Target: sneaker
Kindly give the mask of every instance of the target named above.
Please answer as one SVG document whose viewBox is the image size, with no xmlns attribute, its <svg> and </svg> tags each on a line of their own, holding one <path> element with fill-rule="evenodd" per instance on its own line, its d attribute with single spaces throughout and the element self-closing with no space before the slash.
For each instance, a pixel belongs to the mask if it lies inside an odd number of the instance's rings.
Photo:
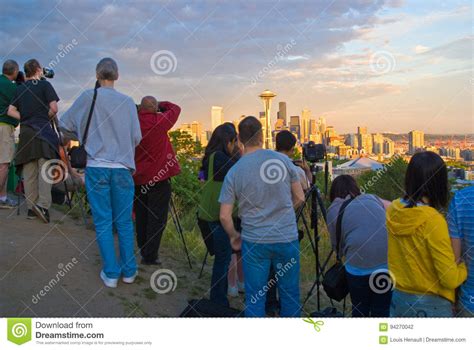
<svg viewBox="0 0 474 350">
<path fill-rule="evenodd" d="M 228 289 L 228 296 L 232 297 L 236 297 L 240 295 L 239 294 L 238 287 L 236 286 L 230 286 L 229 284 Z"/>
<path fill-rule="evenodd" d="M 37 216 L 45 223 L 49 223 L 50 221 L 49 211 L 36 205 L 33 205 L 32 209 Z"/>
<path fill-rule="evenodd" d="M 116 279 L 112 278 L 108 278 L 104 272 L 105 271 L 101 271 L 100 273 L 100 277 L 103 281 L 106 287 L 113 288 L 117 288 L 118 278 Z"/>
<path fill-rule="evenodd" d="M 17 207 L 18 203 L 15 201 L 9 198 L 4 199 L 6 200 L 0 200 L 0 209 L 12 209 Z"/>
<path fill-rule="evenodd" d="M 28 208 L 27 219 L 28 219 L 32 220 L 37 218 L 37 216 L 33 210 L 29 209 Z"/>
<path fill-rule="evenodd" d="M 134 275 L 130 277 L 123 277 L 122 279 L 124 283 L 130 284 L 134 283 L 135 280 L 138 275 L 138 271 L 136 271 Z"/>
</svg>

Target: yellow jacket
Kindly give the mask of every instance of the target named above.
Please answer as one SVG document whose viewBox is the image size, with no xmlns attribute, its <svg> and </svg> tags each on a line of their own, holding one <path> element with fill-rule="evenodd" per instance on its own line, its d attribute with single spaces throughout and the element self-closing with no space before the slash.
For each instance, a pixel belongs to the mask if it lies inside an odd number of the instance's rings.
<svg viewBox="0 0 474 350">
<path fill-rule="evenodd" d="M 398 290 L 414 294 L 429 294 L 441 296 L 453 302 L 455 301 L 455 289 L 467 278 L 467 271 L 464 263 L 456 264 L 445 218 L 434 208 L 427 206 L 419 206 L 405 209 L 405 205 L 397 198 L 387 210 L 388 252 L 388 263 L 389 269 L 395 279 L 395 286 Z"/>
</svg>

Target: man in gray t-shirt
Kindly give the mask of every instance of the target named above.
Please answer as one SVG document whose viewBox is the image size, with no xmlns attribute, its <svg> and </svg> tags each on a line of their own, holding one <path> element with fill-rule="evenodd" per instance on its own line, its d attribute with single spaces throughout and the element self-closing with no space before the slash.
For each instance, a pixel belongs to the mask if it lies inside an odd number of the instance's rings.
<svg viewBox="0 0 474 350">
<path fill-rule="evenodd" d="M 265 300 L 267 291 L 273 284 L 278 286 L 281 302 L 280 316 L 291 317 L 300 316 L 299 289 L 299 246 L 296 219 L 294 209 L 303 203 L 304 195 L 297 172 L 290 159 L 286 156 L 276 152 L 262 149 L 263 139 L 262 126 L 255 117 L 247 117 L 239 125 L 239 138 L 244 146 L 244 154 L 237 164 L 226 175 L 219 199 L 221 205 L 220 220 L 229 237 L 234 250 L 242 250 L 246 295 L 246 316 L 265 317 Z M 237 232 L 233 224 L 232 216 L 233 206 L 237 203 L 242 224 L 242 232 Z M 268 280 L 271 265 L 275 271 L 275 275 Z"/>
</svg>

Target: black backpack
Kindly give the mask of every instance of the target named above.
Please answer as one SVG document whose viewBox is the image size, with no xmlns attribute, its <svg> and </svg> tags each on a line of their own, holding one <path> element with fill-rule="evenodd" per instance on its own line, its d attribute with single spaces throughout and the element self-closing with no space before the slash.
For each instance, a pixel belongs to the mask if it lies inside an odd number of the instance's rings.
<svg viewBox="0 0 474 350">
<path fill-rule="evenodd" d="M 324 289 L 328 297 L 339 302 L 346 297 L 349 292 L 346 275 L 346 271 L 342 261 L 340 252 L 341 248 L 341 231 L 343 214 L 345 209 L 354 198 L 350 198 L 342 204 L 338 213 L 336 228 L 336 262 L 325 274 L 322 283 Z"/>
</svg>

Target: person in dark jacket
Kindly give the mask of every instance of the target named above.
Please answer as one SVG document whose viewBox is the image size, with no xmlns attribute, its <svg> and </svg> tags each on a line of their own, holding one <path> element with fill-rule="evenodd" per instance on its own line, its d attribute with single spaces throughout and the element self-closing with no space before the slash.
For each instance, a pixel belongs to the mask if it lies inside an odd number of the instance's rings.
<svg viewBox="0 0 474 350">
<path fill-rule="evenodd" d="M 136 149 L 135 157 L 136 171 L 134 175 L 135 189 L 135 199 L 134 203 L 136 219 L 137 242 L 142 258 L 141 263 L 145 265 L 156 265 L 161 264 L 159 257 L 159 250 L 163 232 L 167 224 L 168 210 L 171 197 L 171 177 L 178 175 L 180 171 L 180 167 L 168 136 L 168 132 L 177 121 L 181 111 L 180 107 L 170 102 L 158 102 L 153 96 L 146 96 L 141 101 L 138 114 L 143 137 Z"/>
<path fill-rule="evenodd" d="M 52 182 L 48 175 L 51 166 L 57 166 L 59 139 L 51 124 L 52 119 L 56 116 L 58 109 L 57 103 L 59 99 L 52 85 L 43 78 L 43 68 L 36 59 L 29 59 L 24 66 L 26 82 L 18 87 L 8 110 L 8 115 L 20 121 L 20 130 L 18 147 L 15 157 L 16 166 L 20 168 L 23 178 L 28 209 L 28 218 L 33 220 L 36 216 L 46 223 L 50 222 L 49 209 L 51 202 L 51 192 Z"/>
<path fill-rule="evenodd" d="M 219 209 L 220 206 L 217 200 L 223 182 L 226 175 L 236 162 L 239 156 L 236 151 L 237 133 L 234 126 L 227 123 L 217 126 L 214 131 L 205 150 L 205 154 L 202 161 L 202 168 L 206 182 L 204 185 L 208 190 L 212 188 L 210 181 L 219 185 L 211 190 L 217 193 L 208 193 L 204 188 L 203 195 L 208 194 L 215 203 L 210 206 Z M 227 298 L 228 290 L 228 272 L 232 254 L 232 250 L 229 239 L 219 220 L 218 213 L 218 209 L 216 213 L 207 213 L 216 215 L 208 224 L 211 232 L 212 232 L 215 256 L 211 280 L 210 299 L 214 302 L 226 306 L 230 305 Z M 212 178 L 208 170 L 213 169 Z M 203 206 L 203 198 L 199 206 Z M 210 164 L 212 158 L 212 164 Z"/>
</svg>

